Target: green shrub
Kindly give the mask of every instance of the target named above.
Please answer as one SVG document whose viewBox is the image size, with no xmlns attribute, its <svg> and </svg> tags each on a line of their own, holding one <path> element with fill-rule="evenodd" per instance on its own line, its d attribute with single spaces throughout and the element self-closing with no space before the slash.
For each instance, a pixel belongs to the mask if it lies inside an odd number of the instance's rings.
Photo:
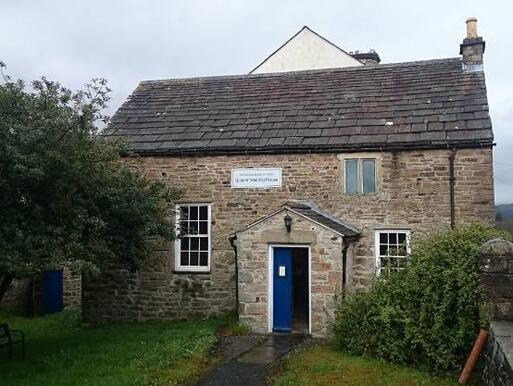
<svg viewBox="0 0 513 386">
<path fill-rule="evenodd" d="M 368 292 L 354 295 L 345 300 L 340 306 L 335 327 L 337 343 L 341 349 L 353 354 L 373 356 L 398 364 L 411 364 L 437 372 L 453 371 L 460 367 L 472 346 L 480 325 L 479 307 L 480 293 L 478 285 L 477 258 L 479 247 L 485 242 L 495 237 L 512 238 L 507 233 L 480 224 L 475 224 L 432 235 L 420 240 L 414 240 L 409 267 L 403 271 L 378 278 Z"/>
</svg>

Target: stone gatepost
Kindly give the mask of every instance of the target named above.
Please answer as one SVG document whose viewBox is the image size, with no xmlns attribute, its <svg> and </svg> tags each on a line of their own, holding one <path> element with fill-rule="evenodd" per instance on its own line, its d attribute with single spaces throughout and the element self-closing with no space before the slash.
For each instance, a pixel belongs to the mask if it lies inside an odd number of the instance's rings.
<svg viewBox="0 0 513 386">
<path fill-rule="evenodd" d="M 495 239 L 489 241 L 482 246 L 478 260 L 480 283 L 483 294 L 483 310 L 490 318 L 490 335 L 483 360 L 482 375 L 482 380 L 485 385 L 494 386 L 506 386 L 513 385 L 513 260 L 513 243 L 500 239 Z"/>
<path fill-rule="evenodd" d="M 485 243 L 481 248 L 478 262 L 480 281 L 484 296 L 483 303 L 484 308 L 492 320 L 504 320 L 513 321 L 513 243 L 502 239 L 494 239 Z"/>
</svg>

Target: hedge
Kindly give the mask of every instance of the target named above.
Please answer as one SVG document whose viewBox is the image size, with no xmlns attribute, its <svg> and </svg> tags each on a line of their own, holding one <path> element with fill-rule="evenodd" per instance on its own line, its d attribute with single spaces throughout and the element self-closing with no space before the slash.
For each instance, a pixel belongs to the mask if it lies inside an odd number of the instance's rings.
<svg viewBox="0 0 513 386">
<path fill-rule="evenodd" d="M 479 315 L 480 292 L 478 284 L 477 259 L 479 247 L 485 242 L 493 238 L 500 237 L 511 239 L 511 235 L 482 224 L 474 224 L 435 234 L 414 241 L 409 265 L 404 271 L 378 277 L 368 292 L 353 295 L 343 301 L 338 310 L 335 331 L 336 340 L 341 349 L 353 354 L 377 357 L 393 363 L 414 365 L 437 373 L 453 371 L 461 367 L 472 346 L 481 324 L 486 322 Z"/>
</svg>

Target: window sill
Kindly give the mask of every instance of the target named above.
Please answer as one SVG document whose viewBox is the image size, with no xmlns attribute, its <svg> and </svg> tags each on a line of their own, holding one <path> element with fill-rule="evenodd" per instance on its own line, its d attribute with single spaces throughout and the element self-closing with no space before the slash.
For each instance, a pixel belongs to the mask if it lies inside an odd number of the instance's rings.
<svg viewBox="0 0 513 386">
<path fill-rule="evenodd" d="M 196 270 L 178 269 L 180 270 L 174 269 L 173 272 L 173 274 L 200 274 L 207 275 L 211 274 L 211 271 L 209 270 Z"/>
<path fill-rule="evenodd" d="M 377 192 L 361 193 L 351 193 L 343 192 L 343 195 L 348 196 L 376 196 L 380 193 Z"/>
</svg>

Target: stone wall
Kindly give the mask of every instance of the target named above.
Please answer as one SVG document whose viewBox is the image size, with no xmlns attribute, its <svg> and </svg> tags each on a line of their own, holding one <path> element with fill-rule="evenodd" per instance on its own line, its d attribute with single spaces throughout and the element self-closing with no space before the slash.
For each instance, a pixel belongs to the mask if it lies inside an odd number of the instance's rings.
<svg viewBox="0 0 513 386">
<path fill-rule="evenodd" d="M 289 200 L 308 200 L 323 210 L 360 228 L 363 235 L 354 249 L 348 285 L 353 290 L 366 289 L 374 277 L 374 230 L 379 226 L 402 227 L 418 233 L 450 226 L 449 171 L 449 150 L 364 153 L 365 157 L 376 157 L 378 189 L 375 194 L 349 195 L 343 193 L 343 154 L 294 154 L 185 157 L 142 157 L 128 160 L 151 177 L 184 189 L 185 195 L 182 202 L 212 202 L 212 243 L 211 272 L 206 274 L 179 274 L 174 272 L 173 249 L 170 243 L 157 251 L 159 262 L 136 274 L 112 272 L 90 281 L 84 288 L 89 317 L 96 321 L 120 319 L 156 319 L 207 315 L 235 309 L 235 256 L 229 241 L 229 235 L 258 219 L 271 213 Z M 478 149 L 458 150 L 455 161 L 455 181 L 456 225 L 473 220 L 494 222 L 494 209 L 492 149 Z M 243 167 L 283 167 L 283 187 L 266 189 L 232 189 L 230 185 L 231 169 Z"/>
<path fill-rule="evenodd" d="M 147 263 L 147 268 L 143 271 L 132 273 L 123 269 L 109 271 L 98 277 L 83 278 L 83 303 L 82 313 L 85 320 L 91 323 L 101 323 L 120 320 L 131 321 L 182 319 L 194 317 L 202 317 L 219 315 L 233 308 L 235 287 L 234 269 L 221 269 L 222 259 L 217 262 L 216 268 L 210 273 L 199 273 L 191 274 L 174 272 L 174 260 L 171 253 L 172 247 L 171 243 L 154 243 L 154 255 Z"/>
<path fill-rule="evenodd" d="M 4 296 L 0 304 L 0 310 L 20 315 L 27 315 L 31 314 L 32 304 L 31 296 L 32 298 L 31 284 L 29 279 L 22 278 L 24 279 L 14 279 Z"/>
<path fill-rule="evenodd" d="M 77 275 L 73 274 L 69 268 L 64 268 L 63 273 L 63 305 L 65 309 L 77 308 L 81 308 L 82 298 L 82 279 L 81 275 Z"/>
<path fill-rule="evenodd" d="M 492 320 L 490 324 L 490 335 L 486 350 L 482 359 L 483 366 L 482 373 L 483 384 L 490 386 L 502 386 L 513 385 L 513 260 L 513 242 L 501 239 L 494 239 L 487 242 L 481 247 L 478 259 L 478 264 L 480 283 L 483 295 L 482 307 L 485 314 Z"/>
<path fill-rule="evenodd" d="M 513 322 L 507 321 L 495 321 L 490 323 L 490 334 L 482 360 L 482 380 L 484 385 L 491 386 L 513 386 L 513 372 L 512 368 L 513 360 Z"/>
<path fill-rule="evenodd" d="M 291 212 L 286 210 L 238 234 L 236 243 L 238 252 L 239 284 L 239 310 L 240 320 L 257 333 L 269 333 L 268 315 L 269 299 L 268 295 L 269 281 L 269 265 L 268 256 L 270 244 L 291 244 L 309 246 L 311 258 L 311 331 L 313 336 L 325 336 L 329 334 L 329 327 L 333 319 L 337 299 L 341 296 L 342 284 L 342 237 L 331 231 Z M 292 219 L 292 230 L 288 234 L 283 224 L 283 218 L 287 213 Z"/>
</svg>

